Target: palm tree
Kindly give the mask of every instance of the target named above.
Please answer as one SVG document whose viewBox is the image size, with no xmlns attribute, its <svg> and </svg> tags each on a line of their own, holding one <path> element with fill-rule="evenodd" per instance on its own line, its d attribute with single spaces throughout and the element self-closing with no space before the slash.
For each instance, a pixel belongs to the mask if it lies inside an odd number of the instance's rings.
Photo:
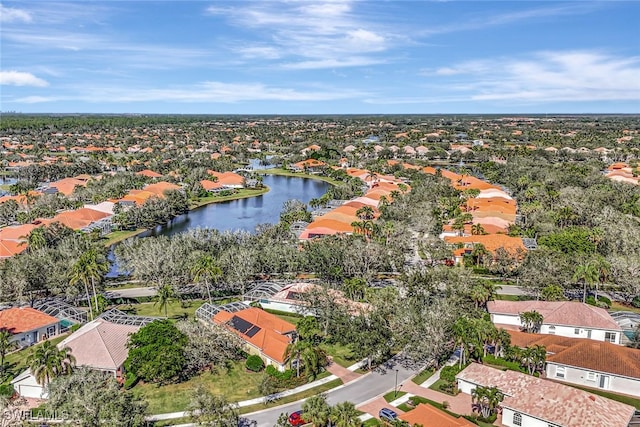
<svg viewBox="0 0 640 427">
<path fill-rule="evenodd" d="M 483 235 L 487 234 L 482 224 L 476 223 L 478 224 L 473 224 L 471 227 L 471 234 L 474 235 Z"/>
<path fill-rule="evenodd" d="M 209 280 L 213 280 L 214 281 L 222 275 L 222 270 L 218 266 L 213 258 L 209 255 L 201 255 L 196 261 L 191 270 L 194 281 L 199 282 L 204 279 L 210 305 L 213 304 L 210 291 Z"/>
<path fill-rule="evenodd" d="M 41 249 L 47 246 L 46 231 L 44 226 L 34 228 L 27 236 L 21 236 L 26 239 L 26 243 L 31 251 Z"/>
<path fill-rule="evenodd" d="M 96 291 L 95 282 L 96 280 L 101 281 L 109 269 L 108 263 L 105 257 L 101 257 L 95 248 L 91 248 L 91 249 L 82 254 L 76 263 L 72 268 L 72 275 L 78 277 L 78 280 L 91 282 L 94 298 L 95 310 L 98 311 L 98 295 Z"/>
<path fill-rule="evenodd" d="M 495 387 L 487 387 L 477 386 L 472 392 L 472 400 L 481 414 L 485 419 L 489 418 L 496 410 L 499 404 L 504 399 L 505 395 Z"/>
<path fill-rule="evenodd" d="M 334 427 L 358 427 L 362 425 L 362 421 L 358 418 L 360 413 L 355 407 L 353 403 L 347 401 L 336 404 L 331 410 L 330 421 Z"/>
<path fill-rule="evenodd" d="M 323 393 L 309 397 L 302 405 L 302 418 L 311 423 L 316 427 L 325 427 L 328 423 L 330 419 L 331 409 L 326 400 L 326 397 Z"/>
<path fill-rule="evenodd" d="M 546 359 L 546 350 L 544 346 L 536 345 L 534 346 L 525 348 L 521 354 L 521 363 L 526 366 L 528 371 L 531 376 L 543 366 Z"/>
<path fill-rule="evenodd" d="M 606 260 L 606 259 L 601 256 L 597 256 L 593 262 L 594 266 L 598 273 L 598 279 L 595 283 L 596 286 L 595 291 L 595 300 L 597 304 L 598 298 L 598 291 L 599 289 L 598 284 L 603 285 L 608 279 L 611 272 L 611 266 Z"/>
<path fill-rule="evenodd" d="M 300 339 L 298 339 L 291 343 L 286 347 L 285 352 L 285 359 L 295 355 L 296 365 L 296 376 L 299 377 L 300 375 L 301 355 L 304 350 L 310 345 L 309 343 Z"/>
<path fill-rule="evenodd" d="M 480 285 L 476 285 L 471 288 L 469 296 L 473 301 L 477 310 L 480 306 L 480 305 L 484 305 L 488 300 L 490 295 L 489 291 L 484 286 Z"/>
<path fill-rule="evenodd" d="M 158 306 L 160 312 L 164 311 L 166 317 L 168 317 L 168 306 L 171 301 L 173 301 L 176 295 L 174 288 L 171 285 L 165 284 L 158 289 L 157 294 L 158 300 L 153 304 Z"/>
<path fill-rule="evenodd" d="M 475 259 L 476 257 L 476 265 L 477 267 L 480 265 L 480 261 L 486 256 L 491 254 L 490 253 L 483 244 L 479 243 L 473 245 L 473 248 L 471 254 Z"/>
<path fill-rule="evenodd" d="M 538 333 L 543 322 L 543 315 L 533 309 L 533 311 L 520 313 L 519 317 L 521 321 L 523 330 L 528 333 Z"/>
<path fill-rule="evenodd" d="M 372 207 L 370 206 L 363 206 L 356 211 L 356 215 L 359 219 L 363 221 L 367 220 L 371 220 L 375 218 L 375 213 Z"/>
<path fill-rule="evenodd" d="M 0 372 L 4 375 L 5 367 L 5 359 L 6 355 L 13 346 L 15 344 L 11 340 L 12 334 L 6 329 L 1 329 L 0 332 Z"/>
<path fill-rule="evenodd" d="M 599 272 L 594 263 L 588 262 L 578 265 L 574 271 L 573 280 L 577 282 L 583 282 L 583 303 L 586 303 L 587 287 L 592 285 L 598 281 L 600 276 Z"/>
<path fill-rule="evenodd" d="M 71 349 L 66 347 L 60 350 L 53 346 L 50 341 L 45 341 L 42 345 L 38 346 L 34 352 L 27 358 L 27 363 L 38 384 L 45 386 L 55 377 L 71 373 L 76 362 L 75 358 L 71 353 Z"/>
<path fill-rule="evenodd" d="M 471 333 L 472 329 L 471 322 L 465 317 L 461 317 L 456 320 L 453 326 L 453 331 L 455 339 L 456 346 L 460 348 L 459 367 L 466 363 L 466 359 L 468 354 L 468 348 L 470 343 L 471 337 Z"/>
</svg>

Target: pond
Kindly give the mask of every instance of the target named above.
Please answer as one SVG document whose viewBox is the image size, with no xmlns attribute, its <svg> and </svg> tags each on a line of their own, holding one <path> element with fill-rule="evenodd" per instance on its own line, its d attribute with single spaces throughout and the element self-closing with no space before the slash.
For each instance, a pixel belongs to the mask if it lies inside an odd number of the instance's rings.
<svg viewBox="0 0 640 427">
<path fill-rule="evenodd" d="M 265 175 L 262 182 L 271 189 L 268 193 L 259 196 L 219 203 L 213 203 L 193 210 L 186 214 L 177 217 L 167 224 L 158 226 L 138 236 L 143 237 L 163 235 L 169 236 L 197 228 L 212 228 L 224 231 L 242 230 L 254 232 L 257 225 L 267 223 L 274 224 L 279 221 L 279 215 L 286 200 L 295 199 L 308 203 L 311 199 L 321 197 L 327 190 L 329 186 L 326 182 L 298 177 L 289 177 L 273 175 Z M 118 275 L 117 263 L 114 263 L 107 277 L 113 277 Z M 109 258 L 113 260 L 112 250 Z"/>
</svg>

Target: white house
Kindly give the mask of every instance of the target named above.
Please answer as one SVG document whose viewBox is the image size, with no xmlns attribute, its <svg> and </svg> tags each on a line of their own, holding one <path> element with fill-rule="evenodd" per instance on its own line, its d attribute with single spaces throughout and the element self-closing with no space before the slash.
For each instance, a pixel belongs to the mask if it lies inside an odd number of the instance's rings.
<svg viewBox="0 0 640 427">
<path fill-rule="evenodd" d="M 20 396 L 24 398 L 47 399 L 48 397 L 48 393 L 36 380 L 29 369 L 27 369 L 11 381 L 14 391 Z"/>
<path fill-rule="evenodd" d="M 592 388 L 596 388 L 640 397 L 640 350 L 626 347 L 606 342 L 580 338 L 572 338 L 550 335 L 532 334 L 516 331 L 509 331 L 511 338 L 511 344 L 523 348 L 538 345 L 544 346 L 547 352 L 546 363 L 546 378 Z"/>
<path fill-rule="evenodd" d="M 635 407 L 615 401 L 575 388 L 552 381 L 542 379 L 515 371 L 504 371 L 475 363 L 473 363 L 456 375 L 459 390 L 470 395 L 477 386 L 498 388 L 505 396 L 501 404 L 502 410 L 502 425 L 510 427 L 627 427 L 635 413 Z"/>
<path fill-rule="evenodd" d="M 52 316 L 30 307 L 15 307 L 0 311 L 0 328 L 9 331 L 12 335 L 11 341 L 22 347 L 29 346 L 60 333 L 60 320 Z"/>
<path fill-rule="evenodd" d="M 493 323 L 497 325 L 512 326 L 522 327 L 520 313 L 535 311 L 543 315 L 543 322 L 539 332 L 543 334 L 548 334 L 576 338 L 583 338 L 620 344 L 622 329 L 606 310 L 579 302 L 567 301 L 556 302 L 540 301 L 491 301 L 486 305 Z"/>
</svg>

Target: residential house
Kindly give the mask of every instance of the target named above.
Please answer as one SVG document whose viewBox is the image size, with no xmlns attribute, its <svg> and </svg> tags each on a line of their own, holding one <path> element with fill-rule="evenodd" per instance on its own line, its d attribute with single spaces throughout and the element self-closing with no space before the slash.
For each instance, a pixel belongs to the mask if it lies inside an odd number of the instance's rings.
<svg viewBox="0 0 640 427">
<path fill-rule="evenodd" d="M 271 365 L 283 373 L 287 367 L 286 347 L 293 342 L 296 333 L 294 325 L 281 319 L 280 318 L 261 309 L 253 307 L 233 312 L 220 310 L 211 318 L 214 323 L 224 326 L 237 335 L 245 342 L 247 351 L 251 354 L 259 355 L 267 365 Z"/>
<path fill-rule="evenodd" d="M 258 301 L 263 308 L 274 310 L 307 315 L 314 315 L 313 311 L 308 308 L 308 304 L 303 300 L 302 294 L 309 292 L 318 287 L 316 284 L 305 282 L 294 283 L 289 284 L 273 295 L 268 297 L 267 296 L 261 297 Z M 351 314 L 357 315 L 370 309 L 370 304 L 358 302 L 346 298 L 343 292 L 338 290 L 329 290 L 335 303 L 346 307 Z"/>
<path fill-rule="evenodd" d="M 628 427 L 636 411 L 635 407 L 556 382 L 539 378 L 515 371 L 497 369 L 473 362 L 456 376 L 458 387 L 462 393 L 471 394 L 476 387 L 497 387 L 505 396 L 501 403 L 502 411 L 501 425 L 511 427 Z"/>
<path fill-rule="evenodd" d="M 536 345 L 544 346 L 547 352 L 546 363 L 546 374 L 547 378 L 587 387 L 601 389 L 640 397 L 640 349 L 634 349 L 602 341 L 598 341 L 582 338 L 570 338 L 553 335 L 531 334 L 518 331 L 509 331 L 511 338 L 511 344 L 523 348 Z"/>
<path fill-rule="evenodd" d="M 109 373 L 118 379 L 122 379 L 124 375 L 123 365 L 128 356 L 127 343 L 130 335 L 138 331 L 140 326 L 116 324 L 101 318 L 97 318 L 83 326 L 71 335 L 66 338 L 57 345 L 58 349 L 69 348 L 76 361 L 76 366 L 83 366 L 95 370 Z M 28 368 L 11 382 L 16 392 L 22 397 L 39 398 L 48 398 L 47 392 L 42 386 L 38 384 Z"/>
<path fill-rule="evenodd" d="M 539 333 L 578 338 L 586 338 L 599 341 L 604 341 L 616 344 L 620 344 L 622 329 L 606 310 L 580 302 L 570 301 L 553 302 L 547 301 L 488 301 L 487 308 L 493 323 L 509 329 L 522 326 L 520 313 L 535 311 L 543 315 L 543 321 Z"/>
<path fill-rule="evenodd" d="M 9 331 L 12 335 L 11 341 L 22 347 L 31 345 L 56 335 L 60 334 L 60 320 L 54 317 L 35 309 L 28 307 L 15 307 L 0 311 L 0 328 Z"/>
<path fill-rule="evenodd" d="M 430 405 L 421 403 L 411 410 L 398 416 L 403 421 L 407 422 L 409 426 L 450 427 L 473 427 L 477 425 L 461 416 L 455 417 Z"/>
</svg>

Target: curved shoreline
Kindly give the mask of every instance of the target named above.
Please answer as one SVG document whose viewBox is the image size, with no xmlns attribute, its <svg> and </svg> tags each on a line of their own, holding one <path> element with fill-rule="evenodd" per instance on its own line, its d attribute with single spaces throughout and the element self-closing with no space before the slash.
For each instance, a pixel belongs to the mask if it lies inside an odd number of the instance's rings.
<svg viewBox="0 0 640 427">
<path fill-rule="evenodd" d="M 227 196 L 209 196 L 201 199 L 191 205 L 187 213 L 201 208 L 209 204 L 225 202 L 260 196 L 265 194 L 271 190 L 267 185 L 262 188 L 257 190 L 242 189 L 240 192 Z M 145 232 L 151 230 L 146 228 L 127 231 L 118 231 L 112 232 L 105 236 L 106 239 L 105 246 L 108 247 L 121 242 L 130 238 L 135 237 Z M 241 192 L 245 190 L 245 194 Z M 247 190 L 251 193 L 246 193 Z"/>
</svg>

